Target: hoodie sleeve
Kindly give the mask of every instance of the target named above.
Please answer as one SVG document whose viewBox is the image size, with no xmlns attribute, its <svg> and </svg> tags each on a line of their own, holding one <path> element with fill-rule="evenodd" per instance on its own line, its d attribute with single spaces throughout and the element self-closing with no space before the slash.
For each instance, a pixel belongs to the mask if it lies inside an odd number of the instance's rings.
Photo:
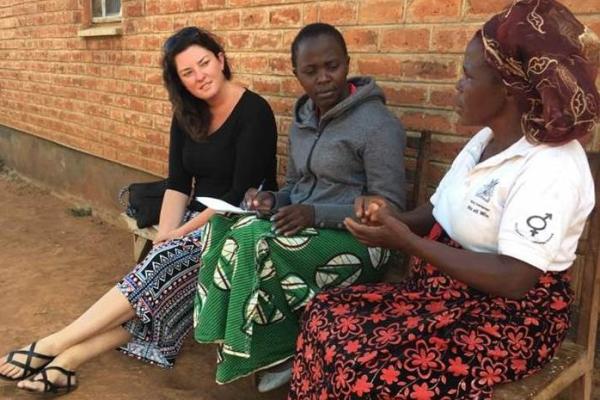
<svg viewBox="0 0 600 400">
<path fill-rule="evenodd" d="M 404 211 L 406 207 L 406 186 L 404 156 L 406 144 L 406 134 L 404 128 L 398 119 L 390 115 L 389 118 L 382 119 L 382 123 L 378 124 L 368 135 L 364 156 L 365 167 L 367 179 L 367 194 L 383 196 L 400 210 Z"/>
<path fill-rule="evenodd" d="M 366 133 L 366 139 L 362 153 L 366 179 L 366 194 L 382 196 L 401 210 L 405 209 L 406 198 L 405 183 L 404 156 L 406 137 L 405 131 L 399 120 L 389 114 L 378 119 L 379 123 Z M 315 213 L 315 226 L 326 228 L 343 228 L 343 220 L 354 215 L 354 204 L 318 204 L 314 205 Z"/>
</svg>

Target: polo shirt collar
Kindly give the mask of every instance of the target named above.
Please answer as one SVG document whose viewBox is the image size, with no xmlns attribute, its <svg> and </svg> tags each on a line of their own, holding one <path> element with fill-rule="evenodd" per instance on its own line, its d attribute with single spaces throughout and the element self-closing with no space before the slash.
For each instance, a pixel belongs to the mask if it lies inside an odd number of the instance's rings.
<svg viewBox="0 0 600 400">
<path fill-rule="evenodd" d="M 475 169 L 494 167 L 512 158 L 525 156 L 536 145 L 529 142 L 524 136 L 510 146 L 508 148 L 480 163 L 479 162 L 482 153 L 487 145 L 493 137 L 493 133 L 490 128 L 486 127 L 479 132 L 468 150 L 472 160 Z"/>
</svg>

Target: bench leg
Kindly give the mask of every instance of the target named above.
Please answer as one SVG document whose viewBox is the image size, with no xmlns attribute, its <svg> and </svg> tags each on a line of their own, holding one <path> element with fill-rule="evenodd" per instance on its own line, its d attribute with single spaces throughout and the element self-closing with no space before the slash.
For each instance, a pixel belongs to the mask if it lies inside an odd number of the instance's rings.
<svg viewBox="0 0 600 400">
<path fill-rule="evenodd" d="M 136 263 L 140 263 L 148 253 L 152 247 L 152 241 L 142 237 L 134 234 L 133 237 L 133 253 L 134 259 Z"/>
<path fill-rule="evenodd" d="M 569 400 L 591 400 L 592 384 L 592 371 L 588 371 L 588 372 L 574 382 L 571 386 L 570 395 Z"/>
</svg>

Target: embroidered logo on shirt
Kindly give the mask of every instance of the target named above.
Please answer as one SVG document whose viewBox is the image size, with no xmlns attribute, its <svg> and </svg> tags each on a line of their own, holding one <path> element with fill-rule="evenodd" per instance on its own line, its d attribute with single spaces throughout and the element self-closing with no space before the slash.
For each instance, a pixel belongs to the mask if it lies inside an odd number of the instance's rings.
<svg viewBox="0 0 600 400">
<path fill-rule="evenodd" d="M 526 222 L 528 233 L 523 234 L 519 228 L 519 224 L 518 221 L 515 225 L 515 229 L 518 234 L 523 237 L 530 239 L 533 243 L 540 244 L 545 244 L 555 235 L 552 233 L 547 237 L 541 239 L 538 235 L 546 230 L 548 226 L 548 221 L 551 221 L 553 215 L 551 213 L 547 213 L 544 215 L 535 215 L 529 216 L 526 220 Z"/>
<path fill-rule="evenodd" d="M 497 179 L 492 179 L 489 183 L 485 184 L 476 194 L 476 196 L 487 202 L 491 201 L 491 197 L 495 188 L 499 182 L 499 180 Z"/>
</svg>

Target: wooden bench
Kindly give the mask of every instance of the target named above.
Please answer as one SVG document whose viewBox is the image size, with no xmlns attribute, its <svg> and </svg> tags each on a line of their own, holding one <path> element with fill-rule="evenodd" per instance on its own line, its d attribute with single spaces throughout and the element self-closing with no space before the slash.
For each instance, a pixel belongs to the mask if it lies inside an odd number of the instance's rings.
<svg viewBox="0 0 600 400">
<path fill-rule="evenodd" d="M 158 231 L 156 226 L 157 225 L 145 228 L 138 228 L 135 220 L 123 212 L 120 217 L 126 222 L 128 229 L 133 233 L 133 254 L 135 262 L 140 263 L 152 247 L 152 243 Z"/>
<path fill-rule="evenodd" d="M 591 396 L 598 317 L 600 290 L 600 208 L 597 204 L 589 219 L 578 247 L 578 256 L 574 264 L 570 269 L 572 276 L 572 287 L 575 293 L 575 299 L 572 312 L 573 322 L 572 330 L 550 363 L 537 373 L 523 380 L 498 386 L 494 391 L 494 400 L 545 400 L 552 399 L 562 393 L 572 400 L 590 400 Z M 600 153 L 590 153 L 588 157 L 595 183 L 600 182 Z M 595 192 L 597 203 L 600 198 L 600 185 L 596 184 Z"/>
</svg>

